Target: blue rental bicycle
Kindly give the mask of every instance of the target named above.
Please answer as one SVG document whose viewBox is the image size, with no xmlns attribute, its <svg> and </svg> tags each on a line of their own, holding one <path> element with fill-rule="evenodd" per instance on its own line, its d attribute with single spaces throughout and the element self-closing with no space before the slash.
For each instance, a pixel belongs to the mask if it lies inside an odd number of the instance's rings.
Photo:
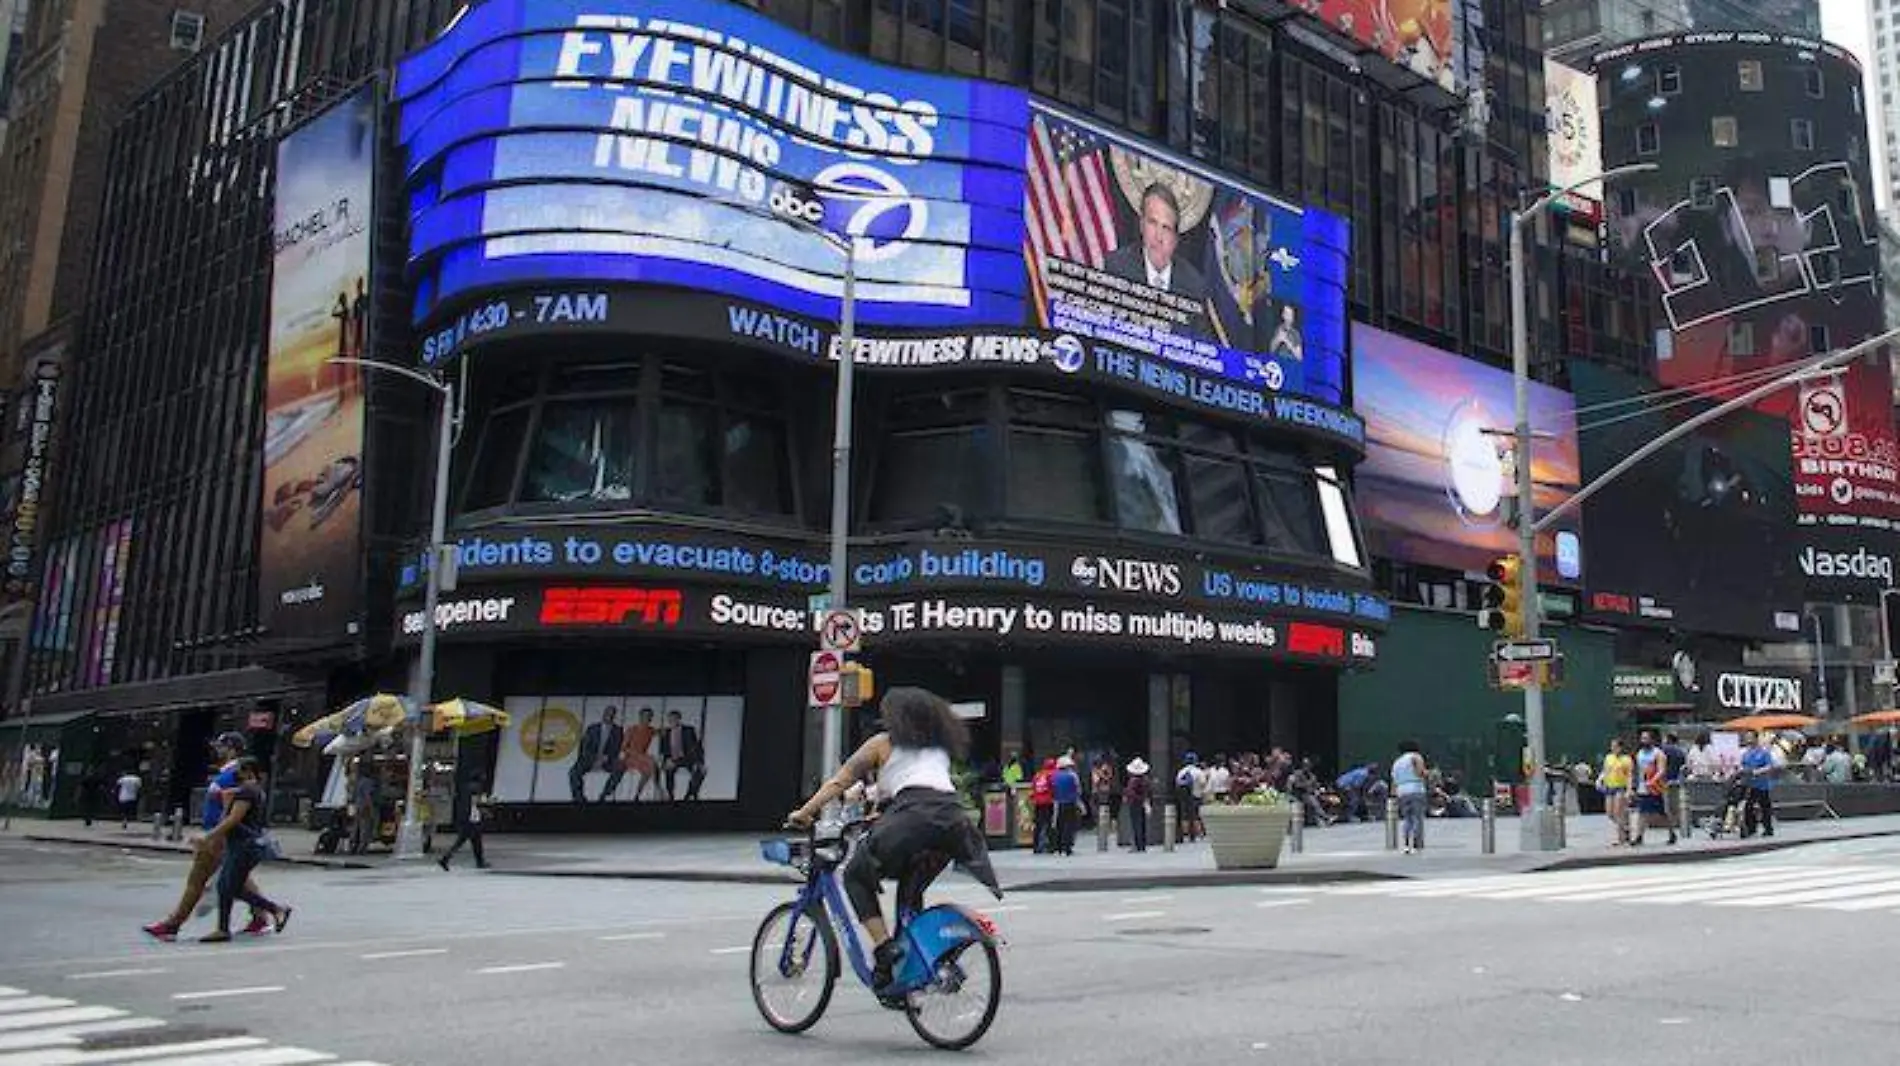
<svg viewBox="0 0 1900 1066">
<path fill-rule="evenodd" d="M 987 1032 L 995 1017 L 1001 996 L 1000 937 L 991 920 L 954 903 L 922 907 L 923 890 L 950 864 L 947 856 L 921 855 L 899 881 L 897 923 L 891 935 L 905 946 L 888 988 L 873 989 L 873 964 L 853 921 L 838 872 L 870 823 L 858 818 L 845 823 L 835 838 L 819 839 L 816 827 L 803 839 L 773 839 L 760 843 L 764 859 L 796 869 L 806 880 L 796 898 L 771 910 L 755 934 L 751 958 L 751 986 L 755 1003 L 767 1023 L 782 1033 L 801 1033 L 813 1027 L 828 1008 L 840 971 L 840 939 L 858 980 L 894 1009 L 899 1002 L 913 1028 L 925 1042 L 947 1051 L 969 1048 Z"/>
</svg>

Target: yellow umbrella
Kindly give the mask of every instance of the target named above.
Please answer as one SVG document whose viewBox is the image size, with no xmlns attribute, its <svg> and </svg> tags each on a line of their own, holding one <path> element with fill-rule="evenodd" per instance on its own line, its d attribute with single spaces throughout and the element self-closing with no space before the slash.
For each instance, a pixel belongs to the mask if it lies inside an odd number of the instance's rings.
<svg viewBox="0 0 1900 1066">
<path fill-rule="evenodd" d="M 472 735 L 507 727 L 510 723 L 510 717 L 504 710 L 474 701 L 457 697 L 430 706 L 430 732 L 453 730 L 464 735 Z"/>
<path fill-rule="evenodd" d="M 338 736 L 354 736 L 402 725 L 414 703 L 409 697 L 386 694 L 376 694 L 356 701 L 299 729 L 291 738 L 292 744 L 303 749 L 318 743 L 326 743 Z"/>
</svg>

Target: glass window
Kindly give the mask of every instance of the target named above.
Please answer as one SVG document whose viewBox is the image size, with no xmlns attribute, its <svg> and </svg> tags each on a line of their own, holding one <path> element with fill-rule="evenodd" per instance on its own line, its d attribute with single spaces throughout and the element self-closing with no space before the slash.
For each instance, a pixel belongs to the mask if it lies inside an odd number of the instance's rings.
<svg viewBox="0 0 1900 1066">
<path fill-rule="evenodd" d="M 1351 512 L 1343 486 L 1339 483 L 1336 471 L 1333 467 L 1321 466 L 1316 469 L 1321 510 L 1333 559 L 1340 564 L 1357 569 L 1364 569 L 1364 561 Z"/>
<path fill-rule="evenodd" d="M 1738 126 L 1737 119 L 1733 116 L 1716 116 L 1711 119 L 1711 131 L 1713 144 L 1718 147 L 1735 147 L 1738 142 Z"/>
<path fill-rule="evenodd" d="M 1255 474 L 1256 491 L 1261 507 L 1266 544 L 1275 550 L 1312 555 L 1331 555 L 1330 548 L 1323 530 L 1317 493 L 1311 475 L 1278 469 L 1257 468 Z"/>
<path fill-rule="evenodd" d="M 1110 440 L 1109 461 L 1118 521 L 1123 528 L 1178 535 L 1183 532 L 1173 450 L 1129 435 L 1141 431 L 1141 416 L 1136 412 L 1116 411 L 1110 414 L 1111 425 L 1117 432 Z"/>
<path fill-rule="evenodd" d="M 1203 538 L 1238 543 L 1253 543 L 1257 540 L 1247 488 L 1246 469 L 1237 461 L 1187 454 L 1184 460 L 1190 498 L 1190 514 L 1195 534 Z"/>
<path fill-rule="evenodd" d="M 745 413 L 736 413 L 729 416 L 724 435 L 724 494 L 720 504 L 732 510 L 763 514 L 789 514 L 792 509 L 789 469 L 784 425 L 778 420 Z"/>
<path fill-rule="evenodd" d="M 981 510 L 984 472 L 989 461 L 983 450 L 984 430 L 978 425 L 898 432 L 886 436 L 879 441 L 877 482 L 870 506 L 871 521 L 886 523 L 909 520 L 938 520 L 944 507 L 954 507 L 966 515 Z"/>
<path fill-rule="evenodd" d="M 1814 146 L 1814 130 L 1812 120 L 1804 118 L 1791 119 L 1791 139 L 1793 148 L 1797 150 L 1812 150 Z"/>
<path fill-rule="evenodd" d="M 1809 97 L 1819 99 L 1825 96 L 1825 85 L 1822 73 L 1818 68 L 1809 68 L 1804 73 L 1804 80 L 1806 92 Z"/>
<path fill-rule="evenodd" d="M 723 447 L 718 434 L 716 413 L 712 407 L 668 400 L 663 402 L 659 414 L 657 448 L 654 467 L 654 493 L 660 499 L 693 505 L 712 506 L 720 502 L 719 477 Z"/>
<path fill-rule="evenodd" d="M 1660 134 L 1659 127 L 1653 123 L 1646 123 L 1638 126 L 1636 130 L 1636 149 L 1638 155 L 1653 155 L 1659 153 L 1660 147 Z"/>
<path fill-rule="evenodd" d="M 1759 60 L 1743 60 L 1738 63 L 1738 79 L 1740 90 L 1747 92 L 1759 92 L 1764 90 L 1763 68 Z"/>
<path fill-rule="evenodd" d="M 1752 356 L 1756 354 L 1753 322 L 1744 321 L 1730 321 L 1728 331 L 1728 355 L 1736 357 Z"/>
<path fill-rule="evenodd" d="M 1680 67 L 1676 65 L 1669 65 L 1659 68 L 1657 75 L 1657 92 L 1664 95 L 1673 95 L 1681 92 L 1682 86 L 1682 72 Z"/>
<path fill-rule="evenodd" d="M 632 497 L 634 461 L 634 406 L 631 401 L 550 402 L 544 407 L 529 457 L 521 498 L 526 502 L 623 501 Z"/>
<path fill-rule="evenodd" d="M 503 505 L 510 501 L 520 457 L 520 451 L 528 420 L 529 407 L 518 407 L 487 418 L 462 505 L 464 510 L 475 510 Z"/>
<path fill-rule="evenodd" d="M 1831 351 L 1830 337 L 1828 327 L 1824 324 L 1814 324 L 1809 326 L 1809 340 L 1811 353 L 1819 354 Z"/>
<path fill-rule="evenodd" d="M 1067 521 L 1098 522 L 1104 519 L 1100 487 L 1100 453 L 1094 432 L 1017 426 L 1010 429 L 1007 504 L 1011 516 Z"/>
</svg>

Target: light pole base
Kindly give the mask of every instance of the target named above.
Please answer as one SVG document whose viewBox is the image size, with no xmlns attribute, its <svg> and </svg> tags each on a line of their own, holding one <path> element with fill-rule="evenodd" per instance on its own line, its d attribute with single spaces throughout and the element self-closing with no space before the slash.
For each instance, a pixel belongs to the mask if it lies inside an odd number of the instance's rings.
<svg viewBox="0 0 1900 1066">
<path fill-rule="evenodd" d="M 1548 806 L 1532 810 L 1520 816 L 1520 851 L 1529 853 L 1561 851 L 1564 846 L 1564 828 L 1562 811 L 1557 808 Z"/>
<path fill-rule="evenodd" d="M 423 825 L 418 821 L 405 820 L 399 824 L 393 857 L 398 861 L 410 861 L 425 858 Z"/>
</svg>

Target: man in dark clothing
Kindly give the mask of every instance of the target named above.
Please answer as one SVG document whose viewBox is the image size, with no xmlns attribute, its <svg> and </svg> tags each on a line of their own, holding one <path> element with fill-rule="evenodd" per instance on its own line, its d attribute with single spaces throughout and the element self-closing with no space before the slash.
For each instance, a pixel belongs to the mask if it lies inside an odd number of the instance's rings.
<svg viewBox="0 0 1900 1066">
<path fill-rule="evenodd" d="M 464 843 L 470 844 L 478 869 L 487 869 L 489 865 L 484 858 L 483 831 L 491 798 L 486 793 L 485 782 L 479 775 L 468 780 L 457 789 L 456 802 L 456 823 L 458 830 L 457 838 L 437 862 L 445 872 L 449 869 L 454 856 Z"/>
<path fill-rule="evenodd" d="M 1665 806 L 1672 840 L 1675 835 L 1676 827 L 1680 825 L 1684 791 L 1683 782 L 1687 759 L 1687 752 L 1676 733 L 1665 733 L 1662 750 L 1665 760 Z"/>
<path fill-rule="evenodd" d="M 660 738 L 660 751 L 664 775 L 665 791 L 670 801 L 676 799 L 676 774 L 683 769 L 689 773 L 688 787 L 684 799 L 688 801 L 697 801 L 706 773 L 703 745 L 697 730 L 683 723 L 683 716 L 677 710 L 667 714 L 667 726 Z"/>
<path fill-rule="evenodd" d="M 591 724 L 584 730 L 575 761 L 569 771 L 568 778 L 572 800 L 576 805 L 585 803 L 584 780 L 586 774 L 598 771 L 612 775 L 622 771 L 621 754 L 625 734 L 619 723 L 619 707 L 610 706 L 604 709 L 601 721 Z M 614 782 L 603 789 L 599 801 L 606 802 Z"/>
</svg>

